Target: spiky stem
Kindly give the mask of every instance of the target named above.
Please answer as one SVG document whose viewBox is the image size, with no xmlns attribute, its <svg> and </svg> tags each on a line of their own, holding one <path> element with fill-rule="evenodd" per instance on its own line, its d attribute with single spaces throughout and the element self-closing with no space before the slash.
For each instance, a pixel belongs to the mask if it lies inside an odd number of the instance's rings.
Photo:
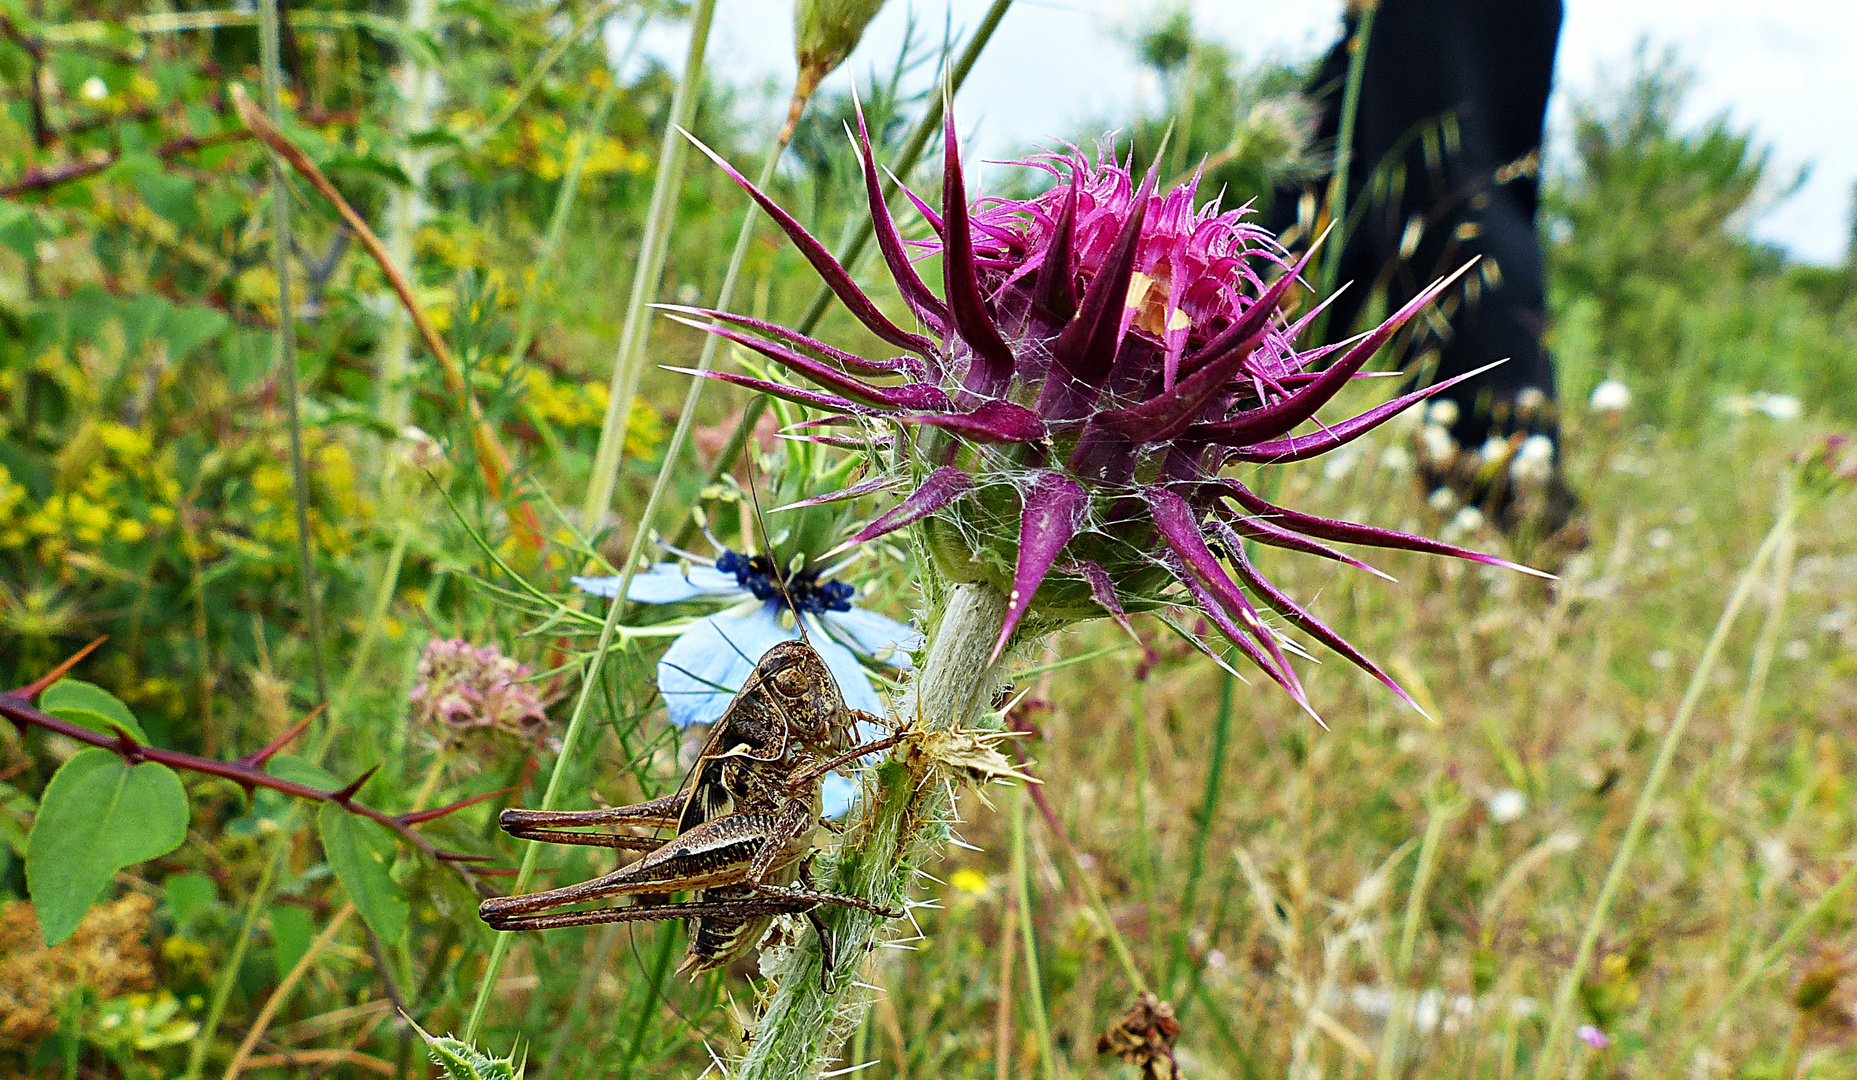
<svg viewBox="0 0 1857 1080">
<path fill-rule="evenodd" d="M 805 936 L 781 961 L 775 975 L 779 985 L 760 1021 L 748 1054 L 734 1074 L 737 1080 L 790 1080 L 820 1076 L 846 1035 L 861 1021 L 869 1000 L 851 986 L 851 974 L 886 930 L 886 919 L 863 911 L 842 908 L 826 914 L 838 964 L 836 994 L 824 993 L 820 976 L 821 955 L 816 938 Z M 873 771 L 866 779 L 858 818 L 848 831 L 824 888 L 860 896 L 884 906 L 902 908 L 914 870 L 943 839 L 948 806 L 946 785 L 928 782 L 892 761 Z M 987 660 L 1006 616 L 1007 598 L 989 585 L 965 584 L 950 587 L 941 618 L 933 629 L 924 661 L 902 704 L 901 715 L 922 730 L 971 725 L 988 709 L 1003 680 L 1007 664 L 990 665 Z"/>
</svg>

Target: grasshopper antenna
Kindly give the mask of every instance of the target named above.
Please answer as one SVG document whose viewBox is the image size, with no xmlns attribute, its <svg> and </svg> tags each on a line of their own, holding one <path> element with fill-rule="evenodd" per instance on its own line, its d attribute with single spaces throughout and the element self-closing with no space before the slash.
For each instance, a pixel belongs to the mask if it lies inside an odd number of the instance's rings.
<svg viewBox="0 0 1857 1080">
<path fill-rule="evenodd" d="M 760 536 L 761 545 L 772 571 L 774 582 L 793 617 L 801 640 L 811 646 L 811 642 L 802 614 L 794 604 L 787 587 L 787 578 L 791 569 L 776 562 L 776 554 L 766 529 L 763 510 L 758 495 L 758 486 L 755 479 L 756 465 L 750 453 L 746 472 L 749 493 L 754 509 L 754 524 Z M 796 558 L 804 558 L 803 554 L 796 554 Z"/>
</svg>

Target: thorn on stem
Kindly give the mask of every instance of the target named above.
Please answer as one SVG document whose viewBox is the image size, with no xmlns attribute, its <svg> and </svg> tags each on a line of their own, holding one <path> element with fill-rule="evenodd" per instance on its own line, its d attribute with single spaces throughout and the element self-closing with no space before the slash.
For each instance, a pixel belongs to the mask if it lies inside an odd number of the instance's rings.
<svg viewBox="0 0 1857 1080">
<path fill-rule="evenodd" d="M 32 701 L 69 672 L 75 665 L 108 640 L 108 635 L 103 635 L 91 642 L 35 681 L 12 692 L 13 695 Z"/>
</svg>

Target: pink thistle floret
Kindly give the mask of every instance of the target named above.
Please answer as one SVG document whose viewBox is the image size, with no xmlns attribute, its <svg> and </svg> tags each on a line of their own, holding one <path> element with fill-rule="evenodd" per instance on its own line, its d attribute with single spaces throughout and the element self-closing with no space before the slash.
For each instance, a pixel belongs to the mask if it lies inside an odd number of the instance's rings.
<svg viewBox="0 0 1857 1080">
<path fill-rule="evenodd" d="M 1305 460 L 1359 438 L 1405 409 L 1477 372 L 1409 393 L 1352 418 L 1299 433 L 1452 278 L 1435 283 L 1377 328 L 1343 345 L 1299 350 L 1294 342 L 1314 312 L 1291 321 L 1281 311 L 1310 256 L 1294 261 L 1240 209 L 1197 205 L 1197 176 L 1164 193 L 1106 155 L 1045 155 L 1021 164 L 1051 174 L 1056 185 L 1031 199 L 968 199 L 954 128 L 947 127 L 940 209 L 908 193 L 934 237 L 906 243 L 883 200 L 879 171 L 860 112 L 856 138 L 877 245 L 917 328 L 900 327 L 879 309 L 817 239 L 721 158 L 697 144 L 769 213 L 849 310 L 876 337 L 908 354 L 889 360 L 864 359 L 778 325 L 718 311 L 674 308 L 685 321 L 724 336 L 819 389 L 726 372 L 702 373 L 830 414 L 789 436 L 848 446 L 858 442 L 815 432 L 826 424 L 889 425 L 902 437 L 867 442 L 914 490 L 851 539 L 859 544 L 916 523 L 944 577 L 993 584 L 1009 597 L 995 658 L 1028 617 L 1045 628 L 1084 618 L 1182 605 L 1202 611 L 1235 647 L 1309 708 L 1280 631 L 1265 622 L 1260 607 L 1328 646 L 1411 700 L 1385 672 L 1259 574 L 1242 550 L 1245 540 L 1371 568 L 1328 544 L 1338 543 L 1443 554 L 1536 573 L 1499 558 L 1406 534 L 1301 514 L 1269 503 L 1223 472 L 1229 466 Z M 916 267 L 923 253 L 940 255 L 941 291 L 931 290 Z"/>
</svg>

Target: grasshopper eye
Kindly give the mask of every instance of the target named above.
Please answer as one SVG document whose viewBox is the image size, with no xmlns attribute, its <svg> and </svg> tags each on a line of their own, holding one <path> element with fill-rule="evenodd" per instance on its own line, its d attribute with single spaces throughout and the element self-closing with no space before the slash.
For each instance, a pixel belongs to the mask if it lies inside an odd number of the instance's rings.
<svg viewBox="0 0 1857 1080">
<path fill-rule="evenodd" d="M 795 697 L 803 695 L 810 689 L 811 681 L 805 672 L 795 667 L 783 670 L 775 674 L 772 680 L 777 688 L 784 693 Z"/>
</svg>

